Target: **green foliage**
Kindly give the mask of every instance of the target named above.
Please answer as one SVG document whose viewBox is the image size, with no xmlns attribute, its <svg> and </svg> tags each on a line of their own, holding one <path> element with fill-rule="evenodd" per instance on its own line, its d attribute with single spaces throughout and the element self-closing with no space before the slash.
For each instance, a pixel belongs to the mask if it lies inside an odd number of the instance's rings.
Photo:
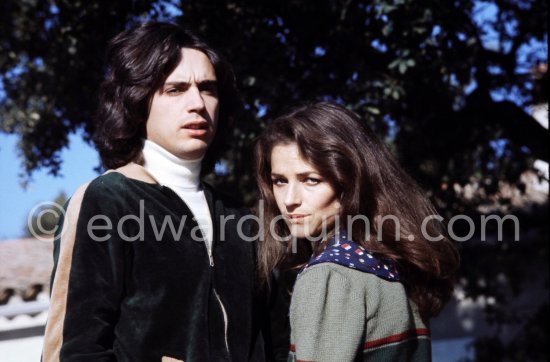
<svg viewBox="0 0 550 362">
<path fill-rule="evenodd" d="M 485 6 L 495 5 L 498 10 L 496 21 L 483 23 L 472 20 L 478 10 L 474 1 L 451 2 L 399 0 L 389 1 L 255 1 L 239 0 L 221 4 L 215 1 L 183 2 L 177 21 L 193 27 L 225 52 L 235 68 L 248 112 L 234 132 L 232 146 L 224 158 L 231 173 L 215 181 L 233 191 L 237 189 L 250 200 L 253 182 L 248 164 L 250 142 L 272 118 L 293 104 L 314 99 L 332 99 L 343 103 L 366 118 L 378 133 L 393 143 L 404 166 L 445 205 L 456 201 L 451 192 L 441 189 L 442 184 L 465 184 L 473 178 L 487 180 L 483 184 L 491 194 L 499 180 L 516 180 L 535 158 L 548 159 L 546 144 L 547 132 L 524 110 L 539 94 L 532 94 L 535 81 L 528 70 L 547 59 L 546 53 L 526 45 L 544 41 L 547 27 L 545 3 L 536 1 L 518 3 L 502 0 L 484 1 Z M 174 13 L 175 1 L 104 2 L 9 0 L 1 4 L 0 64 L 3 95 L 0 99 L 0 130 L 20 135 L 19 147 L 25 173 L 44 167 L 56 175 L 60 164 L 59 151 L 68 144 L 68 134 L 82 128 L 87 141 L 93 129 L 92 116 L 96 107 L 96 92 L 103 73 L 103 54 L 108 39 L 129 24 L 148 19 L 165 19 Z M 490 93 L 515 91 L 516 102 L 492 100 Z M 503 154 L 496 153 L 490 142 L 499 139 L 507 140 Z M 499 35 L 492 45 L 481 39 L 491 28 Z"/>
<path fill-rule="evenodd" d="M 28 175 L 43 166 L 56 175 L 60 164 L 59 151 L 67 146 L 68 134 L 82 128 L 87 141 L 93 129 L 92 116 L 96 107 L 96 93 L 104 71 L 104 52 L 108 39 L 130 24 L 148 19 L 167 19 L 179 9 L 176 21 L 197 29 L 213 44 L 222 50 L 234 66 L 247 111 L 233 132 L 231 144 L 222 161 L 229 171 L 226 175 L 210 175 L 211 180 L 234 195 L 238 193 L 248 202 L 255 198 L 250 146 L 255 137 L 277 114 L 302 101 L 328 99 L 340 102 L 357 112 L 384 138 L 407 170 L 425 187 L 446 216 L 459 213 L 477 216 L 477 207 L 484 199 L 465 201 L 451 186 L 477 182 L 486 197 L 496 193 L 500 181 L 518 182 L 520 174 L 531 166 L 535 159 L 548 160 L 548 132 L 533 119 L 528 106 L 548 100 L 547 71 L 533 73 L 533 68 L 547 63 L 547 2 L 539 0 L 436 1 L 380 0 L 254 1 L 250 0 L 214 1 L 154 1 L 148 0 L 128 1 L 4 0 L 0 4 L 0 131 L 20 135 L 19 148 L 24 171 Z M 469 296 L 490 295 L 503 303 L 502 286 L 491 284 L 485 289 L 476 288 L 480 268 L 488 281 L 503 269 L 516 278 L 517 289 L 524 275 L 509 268 L 513 256 L 497 247 L 494 251 L 499 257 L 464 248 L 465 264 L 462 270 Z M 548 236 L 547 227 L 540 237 Z"/>
<path fill-rule="evenodd" d="M 103 75 L 104 60 L 103 55 L 108 39 L 121 30 L 133 19 L 149 11 L 151 5 L 150 1 L 115 2 L 51 1 L 28 0 L 24 1 L 7 0 L 0 3 L 0 78 L 2 82 L 0 100 L 0 130 L 20 135 L 19 148 L 24 170 L 29 176 L 34 170 L 44 167 L 56 176 L 61 162 L 58 151 L 67 146 L 69 134 L 83 126 L 87 141 L 93 128 L 91 121 L 96 105 L 96 92 Z"/>
<path fill-rule="evenodd" d="M 25 226 L 25 235 L 28 237 L 52 237 L 55 232 L 59 218 L 62 214 L 64 205 L 68 199 L 65 192 L 61 191 L 52 202 L 46 202 L 36 206 L 31 210 Z"/>
</svg>

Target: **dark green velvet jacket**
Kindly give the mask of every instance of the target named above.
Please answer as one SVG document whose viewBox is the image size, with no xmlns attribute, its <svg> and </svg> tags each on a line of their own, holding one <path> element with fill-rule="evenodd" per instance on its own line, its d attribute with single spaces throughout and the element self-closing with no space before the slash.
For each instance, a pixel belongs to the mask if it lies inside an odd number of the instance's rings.
<svg viewBox="0 0 550 362">
<path fill-rule="evenodd" d="M 249 235 L 248 224 L 238 221 L 247 214 L 205 185 L 205 192 L 214 225 L 213 258 L 208 257 L 207 249 L 188 206 L 169 188 L 156 184 L 140 165 L 130 164 L 114 172 L 110 172 L 81 187 L 73 196 L 67 206 L 67 211 L 56 236 L 54 254 L 55 264 L 52 277 L 51 304 L 46 330 L 43 361 L 239 361 L 263 361 L 264 357 L 259 321 L 261 311 L 257 303 L 259 297 L 255 292 L 255 244 L 244 240 L 238 232 L 239 225 L 245 235 Z"/>
</svg>

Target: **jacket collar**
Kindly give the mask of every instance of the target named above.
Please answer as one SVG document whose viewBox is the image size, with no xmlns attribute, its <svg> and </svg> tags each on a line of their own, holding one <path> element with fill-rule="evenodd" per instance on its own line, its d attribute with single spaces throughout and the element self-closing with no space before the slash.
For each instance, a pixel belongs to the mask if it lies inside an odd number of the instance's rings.
<svg viewBox="0 0 550 362">
<path fill-rule="evenodd" d="M 131 179 L 135 179 L 144 182 L 152 184 L 160 184 L 143 166 L 133 162 L 129 163 L 116 169 L 109 170 L 104 173 L 106 174 L 112 172 L 117 172 L 122 174 L 126 177 Z"/>
<path fill-rule="evenodd" d="M 116 169 L 106 171 L 105 174 L 112 172 L 116 172 L 120 173 L 129 179 L 133 179 L 154 185 L 160 186 L 160 184 L 143 166 L 133 162 L 129 163 Z M 201 181 L 201 188 L 203 189 L 213 223 L 213 239 L 217 240 L 219 236 L 219 227 L 218 222 L 219 216 L 224 214 L 225 211 L 217 205 L 214 190 L 209 184 Z"/>
</svg>

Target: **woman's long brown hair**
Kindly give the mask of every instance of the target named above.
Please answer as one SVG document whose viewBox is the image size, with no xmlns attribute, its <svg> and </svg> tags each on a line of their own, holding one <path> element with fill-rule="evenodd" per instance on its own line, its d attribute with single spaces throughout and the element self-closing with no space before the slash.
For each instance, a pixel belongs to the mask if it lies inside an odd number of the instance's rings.
<svg viewBox="0 0 550 362">
<path fill-rule="evenodd" d="M 271 152 L 277 144 L 297 144 L 303 158 L 313 165 L 333 187 L 340 196 L 341 210 L 340 221 L 360 215 L 366 216 L 370 223 L 354 222 L 351 238 L 379 257 L 394 260 L 397 264 L 409 297 L 415 302 L 424 318 L 435 316 L 449 299 L 452 293 L 455 275 L 459 265 L 459 254 L 453 242 L 446 237 L 441 221 L 436 219 L 437 214 L 431 203 L 413 179 L 404 172 L 387 148 L 370 128 L 354 113 L 336 104 L 322 102 L 301 107 L 276 119 L 257 140 L 255 150 L 257 179 L 263 211 L 263 232 L 258 255 L 259 272 L 263 281 L 268 282 L 273 269 L 285 262 L 292 256 L 290 243 L 280 241 L 280 237 L 289 235 L 289 231 L 283 220 L 273 225 L 274 229 L 270 230 L 271 220 L 280 214 L 274 198 L 271 180 Z M 378 219 L 392 214 L 399 223 L 387 220 L 379 225 Z M 439 241 L 428 241 L 434 237 L 439 237 Z"/>
</svg>

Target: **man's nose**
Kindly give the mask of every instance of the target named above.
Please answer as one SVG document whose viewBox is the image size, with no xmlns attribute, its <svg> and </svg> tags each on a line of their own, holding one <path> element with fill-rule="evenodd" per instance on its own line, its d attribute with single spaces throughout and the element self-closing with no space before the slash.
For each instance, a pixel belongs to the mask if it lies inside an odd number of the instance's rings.
<svg viewBox="0 0 550 362">
<path fill-rule="evenodd" d="M 201 93 L 197 86 L 191 86 L 188 90 L 186 96 L 187 107 L 187 111 L 192 112 L 200 112 L 204 110 L 205 108 L 205 103 Z"/>
</svg>

